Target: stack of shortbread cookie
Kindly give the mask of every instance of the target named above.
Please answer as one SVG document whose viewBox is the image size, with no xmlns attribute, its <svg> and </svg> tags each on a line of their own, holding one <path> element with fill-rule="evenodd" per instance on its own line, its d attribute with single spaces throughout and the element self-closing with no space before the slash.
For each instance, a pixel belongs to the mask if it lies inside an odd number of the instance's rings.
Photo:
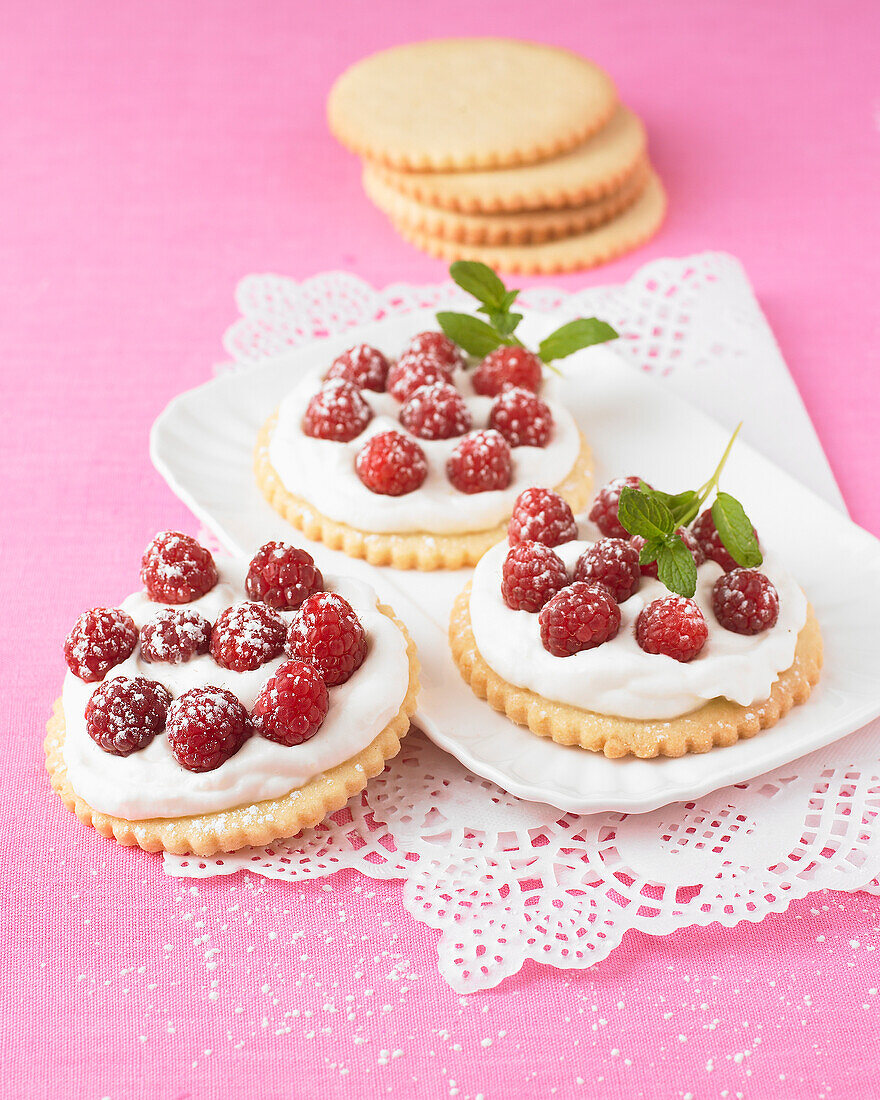
<svg viewBox="0 0 880 1100">
<path fill-rule="evenodd" d="M 328 98 L 328 118 L 332 132 L 343 144 L 364 158 L 363 183 L 368 196 L 406 240 L 439 259 L 478 259 L 501 271 L 540 274 L 585 269 L 612 259 L 642 244 L 658 230 L 665 212 L 666 195 L 647 158 L 646 134 L 640 118 L 620 103 L 610 77 L 591 61 L 559 48 L 507 39 L 476 38 L 427 41 L 393 48 L 360 60 L 337 79 Z"/>
</svg>

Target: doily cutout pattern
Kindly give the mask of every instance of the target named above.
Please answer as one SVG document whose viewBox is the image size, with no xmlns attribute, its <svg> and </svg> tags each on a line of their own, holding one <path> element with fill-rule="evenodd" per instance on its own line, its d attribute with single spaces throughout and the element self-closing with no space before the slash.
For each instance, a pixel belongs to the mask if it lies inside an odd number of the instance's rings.
<svg viewBox="0 0 880 1100">
<path fill-rule="evenodd" d="M 347 867 L 375 879 L 403 879 L 405 908 L 418 920 L 440 931 L 439 970 L 455 990 L 466 993 L 495 986 L 529 959 L 562 968 L 583 968 L 606 958 L 630 928 L 660 936 L 688 926 L 758 921 L 823 888 L 880 893 L 880 721 L 845 740 L 758 778 L 646 814 L 569 815 L 546 805 L 522 801 L 470 772 L 413 730 L 398 757 L 346 808 L 291 841 L 208 859 L 164 856 L 167 874 L 197 878 L 245 871 L 282 881 L 325 877 Z M 621 344 L 638 366 L 661 377 L 739 358 L 774 340 L 739 263 L 722 253 L 650 263 L 625 285 L 569 293 L 544 287 L 523 291 L 522 302 L 530 308 L 573 315 L 591 312 L 608 318 L 622 334 Z M 396 285 L 379 292 L 351 274 L 329 273 L 299 283 L 277 276 L 247 276 L 238 287 L 237 300 L 242 316 L 227 332 L 224 345 L 241 370 L 321 335 L 377 320 L 391 313 L 464 303 L 464 296 L 452 284 L 422 287 Z"/>
</svg>

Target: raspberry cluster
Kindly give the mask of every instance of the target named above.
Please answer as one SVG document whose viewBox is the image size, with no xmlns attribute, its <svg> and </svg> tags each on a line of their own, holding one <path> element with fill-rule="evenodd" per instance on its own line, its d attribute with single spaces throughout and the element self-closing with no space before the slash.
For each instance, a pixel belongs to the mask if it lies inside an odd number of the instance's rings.
<svg viewBox="0 0 880 1100">
<path fill-rule="evenodd" d="M 140 660 L 148 664 L 179 664 L 210 654 L 217 667 L 236 673 L 251 673 L 277 658 L 286 647 L 290 658 L 274 668 L 258 695 L 250 713 L 230 688 L 208 684 L 185 692 L 175 699 L 162 683 L 140 676 L 116 676 L 101 683 L 91 695 L 85 709 L 86 731 L 105 752 L 124 757 L 145 748 L 165 729 L 171 754 L 183 768 L 195 772 L 213 771 L 237 753 L 254 732 L 282 745 L 298 745 L 317 733 L 330 707 L 329 689 L 350 679 L 365 660 L 370 642 L 354 609 L 341 595 L 323 590 L 323 577 L 308 552 L 284 543 L 271 542 L 261 546 L 250 563 L 245 584 L 249 601 L 223 609 L 213 624 L 194 608 L 165 606 L 153 614 L 139 632 L 131 616 L 119 608 L 97 608 L 80 615 L 65 643 L 65 655 L 72 672 L 88 683 L 103 680 L 109 671 L 132 657 L 140 637 Z M 154 539 L 143 558 L 153 592 L 188 593 L 191 599 L 217 572 L 209 553 L 190 537 L 169 533 Z"/>
<path fill-rule="evenodd" d="M 446 462 L 446 478 L 459 491 L 470 494 L 507 488 L 513 476 L 513 447 L 546 447 L 552 439 L 554 426 L 551 408 L 537 395 L 542 379 L 542 361 L 522 347 L 500 347 L 485 357 L 470 376 L 474 393 L 495 398 L 489 411 L 487 430 L 474 431 L 470 409 L 454 383 L 454 374 L 467 364 L 462 351 L 442 332 L 423 332 L 414 337 L 394 362 L 389 363 L 381 351 L 363 343 L 345 350 L 331 365 L 318 392 L 311 397 L 303 417 L 302 430 L 306 435 L 330 441 L 351 442 L 363 434 L 374 416 L 365 392 L 387 393 L 400 402 L 399 421 L 409 434 L 383 431 L 366 440 L 355 458 L 355 471 L 367 489 L 380 495 L 401 496 L 418 490 L 428 475 L 428 459 L 416 440 L 462 439 Z"/>
</svg>

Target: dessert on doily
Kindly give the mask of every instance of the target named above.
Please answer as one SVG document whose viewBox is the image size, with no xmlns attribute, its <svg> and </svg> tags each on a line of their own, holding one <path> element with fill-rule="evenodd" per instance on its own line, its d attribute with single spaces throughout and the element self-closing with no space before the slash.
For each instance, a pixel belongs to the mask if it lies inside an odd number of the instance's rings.
<svg viewBox="0 0 880 1100">
<path fill-rule="evenodd" d="M 450 268 L 453 278 L 480 301 L 485 320 L 469 314 L 437 313 L 443 331 L 418 333 L 402 350 L 356 345 L 299 382 L 261 429 L 254 456 L 258 486 L 275 509 L 308 536 L 373 564 L 427 570 L 472 565 L 503 536 L 515 499 L 524 488 L 537 484 L 555 488 L 577 511 L 587 503 L 592 483 L 590 450 L 574 419 L 556 395 L 552 363 L 584 347 L 617 337 L 612 327 L 594 318 L 572 321 L 543 340 L 535 352 L 524 347 L 514 333 L 522 316 L 510 311 L 516 296 L 483 264 L 459 263 Z"/>
<path fill-rule="evenodd" d="M 820 676 L 823 643 L 818 623 L 803 591 L 778 558 L 764 551 L 740 503 L 721 490 L 707 508 L 730 447 L 712 477 L 700 489 L 669 495 L 632 476 L 615 480 L 599 491 L 589 512 L 589 532 L 581 535 L 566 502 L 544 489 L 526 490 L 517 501 L 506 540 L 487 552 L 455 603 L 450 622 L 450 645 L 459 670 L 474 692 L 520 725 L 562 744 L 603 752 L 607 758 L 677 756 L 735 743 L 777 723 L 794 705 L 806 702 Z"/>
<path fill-rule="evenodd" d="M 146 547 L 141 575 L 145 587 L 118 606 L 93 608 L 79 616 L 64 645 L 69 671 L 47 727 L 45 750 L 53 787 L 83 822 L 129 846 L 206 855 L 291 836 L 338 809 L 397 753 L 416 705 L 419 663 L 405 627 L 365 583 L 341 577 L 323 577 L 308 552 L 274 541 L 261 547 L 251 562 L 215 558 L 191 536 L 164 531 Z"/>
</svg>

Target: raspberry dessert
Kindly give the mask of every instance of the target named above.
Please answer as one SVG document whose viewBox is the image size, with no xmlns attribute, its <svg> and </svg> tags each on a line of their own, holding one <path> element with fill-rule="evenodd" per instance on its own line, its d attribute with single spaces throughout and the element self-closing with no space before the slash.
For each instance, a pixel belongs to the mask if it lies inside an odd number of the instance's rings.
<svg viewBox="0 0 880 1100">
<path fill-rule="evenodd" d="M 727 569 L 704 550 L 689 527 L 712 488 L 693 493 L 659 494 L 637 478 L 622 478 L 601 489 L 581 533 L 560 501 L 540 488 L 524 491 L 514 509 L 509 537 L 488 551 L 476 566 L 472 580 L 455 601 L 449 627 L 449 641 L 458 668 L 475 693 L 536 734 L 610 756 L 678 756 L 734 743 L 776 723 L 792 706 L 806 701 L 822 667 L 822 642 L 818 624 L 802 590 L 778 559 L 765 551 L 760 567 Z M 719 490 L 714 508 L 727 538 L 740 558 L 756 555 L 739 504 Z"/>
<path fill-rule="evenodd" d="M 549 406 L 539 397 L 525 389 L 511 387 L 501 392 L 495 400 L 489 415 L 489 426 L 502 434 L 511 447 L 546 447 L 551 439 L 553 430 L 553 417 Z"/>
<path fill-rule="evenodd" d="M 638 552 L 628 541 L 614 538 L 602 538 L 582 554 L 575 566 L 574 580 L 602 584 L 617 603 L 622 603 L 629 599 L 639 587 L 642 571 L 639 565 Z"/>
<path fill-rule="evenodd" d="M 589 518 L 604 535 L 611 538 L 625 539 L 629 538 L 629 533 L 619 521 L 618 516 L 618 505 L 621 492 L 625 486 L 637 488 L 640 484 L 641 479 L 636 476 L 628 476 L 613 480 L 602 488 L 597 493 L 589 512 Z"/>
<path fill-rule="evenodd" d="M 187 608 L 168 608 L 158 612 L 144 624 L 140 632 L 140 656 L 142 661 L 180 663 L 210 652 L 212 624 L 199 613 Z"/>
<path fill-rule="evenodd" d="M 359 344 L 348 349 L 337 357 L 331 365 L 326 375 L 326 379 L 341 379 L 354 385 L 360 389 L 367 389 L 382 393 L 385 389 L 389 365 L 388 361 L 381 351 L 367 344 Z"/>
<path fill-rule="evenodd" d="M 372 410 L 355 385 L 340 378 L 334 378 L 324 383 L 321 389 L 310 400 L 303 418 L 303 430 L 306 435 L 319 439 L 345 443 L 357 438 L 364 430 L 372 418 Z"/>
<path fill-rule="evenodd" d="M 562 560 L 550 547 L 538 542 L 519 542 L 509 550 L 503 565 L 501 590 L 504 601 L 509 608 L 533 613 L 537 612 L 568 583 L 568 573 Z"/>
<path fill-rule="evenodd" d="M 449 482 L 462 493 L 471 494 L 502 490 L 508 487 L 512 478 L 513 461 L 510 446 L 500 433 L 491 429 L 472 433 L 458 444 L 447 460 L 446 471 Z"/>
<path fill-rule="evenodd" d="M 322 590 L 324 584 L 322 575 L 308 552 L 283 542 L 273 541 L 263 545 L 251 561 L 245 582 L 247 597 L 281 611 L 295 610 L 314 592 Z"/>
<path fill-rule="evenodd" d="M 356 472 L 364 486 L 375 494 L 396 497 L 414 493 L 424 482 L 428 473 L 427 461 L 421 447 L 411 439 L 398 432 L 389 431 L 372 437 L 358 454 L 355 463 Z"/>
<path fill-rule="evenodd" d="M 323 575 L 306 551 L 274 541 L 259 548 L 250 562 L 214 557 L 192 537 L 167 533 L 154 539 L 144 556 L 145 589 L 127 598 L 119 608 L 96 608 L 77 619 L 64 646 L 69 670 L 46 739 L 47 765 L 55 789 L 80 818 L 105 835 L 152 850 L 207 854 L 293 835 L 338 808 L 396 753 L 416 704 L 417 683 L 415 654 L 404 627 L 363 582 Z"/>
<path fill-rule="evenodd" d="M 586 505 L 591 485 L 591 461 L 586 443 L 560 396 L 560 386 L 535 353 L 521 347 L 502 347 L 481 359 L 470 358 L 443 333 L 413 326 L 413 334 L 390 346 L 355 344 L 300 379 L 261 431 L 254 458 L 259 487 L 275 509 L 309 537 L 375 564 L 418 569 L 455 568 L 475 564 L 484 551 L 503 537 L 517 497 L 529 486 L 545 486 L 578 511 Z"/>
<path fill-rule="evenodd" d="M 175 605 L 190 603 L 207 594 L 216 585 L 218 578 L 217 570 L 212 555 L 192 537 L 178 532 L 167 531 L 156 535 L 144 552 L 141 569 L 141 578 L 148 594 L 155 602 Z"/>
<path fill-rule="evenodd" d="M 486 396 L 496 396 L 507 388 L 514 387 L 537 393 L 541 387 L 542 379 L 542 365 L 538 356 L 524 348 L 504 346 L 497 349 L 485 357 L 473 373 L 473 386 L 476 393 Z"/>
<path fill-rule="evenodd" d="M 400 423 L 411 433 L 419 438 L 432 440 L 447 439 L 463 435 L 470 430 L 472 423 L 471 414 L 463 398 L 451 383 L 439 381 L 416 389 L 402 407 L 400 414 Z"/>
<path fill-rule="evenodd" d="M 524 541 L 536 541 L 548 546 L 555 546 L 576 538 L 578 533 L 571 506 L 556 492 L 539 488 L 531 488 L 523 491 L 516 499 L 508 526 L 508 539 L 511 545 Z"/>
<path fill-rule="evenodd" d="M 650 602 L 640 613 L 635 626 L 636 639 L 640 648 L 647 653 L 664 655 L 682 663 L 692 661 L 702 650 L 708 637 L 708 627 L 700 607 L 694 600 L 676 595 L 670 595 Z"/>
</svg>

